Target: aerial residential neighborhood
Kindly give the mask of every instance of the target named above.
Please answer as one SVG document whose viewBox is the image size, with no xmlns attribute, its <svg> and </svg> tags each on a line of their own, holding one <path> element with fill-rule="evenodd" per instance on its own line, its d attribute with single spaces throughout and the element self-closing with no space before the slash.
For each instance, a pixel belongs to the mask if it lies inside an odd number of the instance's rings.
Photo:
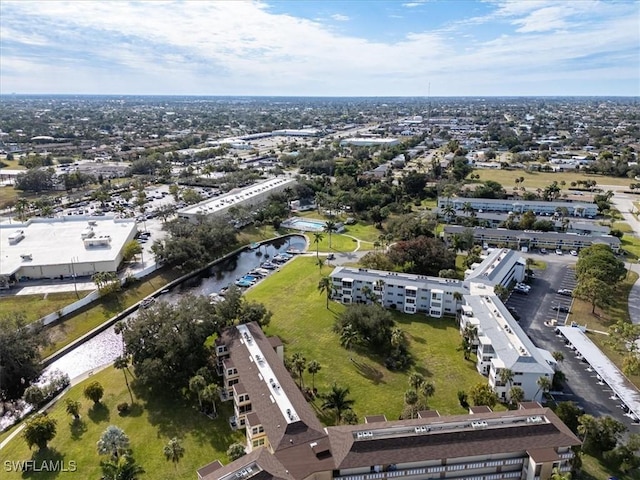
<svg viewBox="0 0 640 480">
<path fill-rule="evenodd" d="M 217 0 L 174 2 L 3 2 L 0 74 L 0 478 L 136 480 L 153 479 L 244 480 L 502 480 L 640 480 L 640 137 L 638 4 L 634 2 L 381 1 L 377 2 L 221 2 Z"/>
</svg>

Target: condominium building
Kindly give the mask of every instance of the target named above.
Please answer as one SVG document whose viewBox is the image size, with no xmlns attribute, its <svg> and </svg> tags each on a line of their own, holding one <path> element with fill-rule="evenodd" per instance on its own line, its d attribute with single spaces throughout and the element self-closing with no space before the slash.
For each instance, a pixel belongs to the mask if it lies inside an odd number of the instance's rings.
<svg viewBox="0 0 640 480">
<path fill-rule="evenodd" d="M 237 191 L 233 191 L 221 196 L 212 198 L 184 208 L 176 212 L 179 217 L 194 221 L 198 216 L 213 217 L 221 217 L 227 214 L 232 207 L 242 206 L 251 207 L 264 203 L 270 195 L 281 192 L 288 188 L 292 188 L 296 183 L 295 178 L 283 177 L 277 177 L 256 184 Z"/>
<path fill-rule="evenodd" d="M 445 225 L 443 233 L 444 238 L 448 243 L 453 235 L 459 235 L 470 228 L 473 232 L 475 242 L 482 245 L 508 247 L 514 248 L 519 250 L 523 248 L 529 249 L 534 248 L 539 248 L 567 250 L 577 250 L 597 244 L 606 244 L 616 253 L 621 249 L 621 240 L 617 237 L 610 235 L 588 235 L 576 233 L 552 232 L 521 230 L 511 230 L 503 228 L 494 229 L 481 227 L 467 227 L 456 225 Z"/>
<path fill-rule="evenodd" d="M 227 329 L 216 344 L 216 352 L 226 381 L 235 381 L 231 386 L 234 409 L 238 412 L 244 406 L 247 454 L 224 467 L 218 460 L 198 470 L 199 480 L 281 479 L 289 480 L 377 480 L 400 477 L 412 480 L 431 478 L 486 480 L 518 479 L 523 480 L 548 480 L 555 467 L 562 473 L 570 470 L 574 447 L 580 445 L 580 441 L 558 418 L 552 411 L 534 402 L 522 403 L 517 411 L 493 412 L 488 408 L 474 408 L 469 414 L 443 417 L 435 411 L 420 412 L 417 419 L 389 421 L 382 415 L 366 417 L 364 424 L 322 427 L 283 364 L 278 352 L 278 343 L 266 338 L 256 323 L 251 323 Z"/>
<path fill-rule="evenodd" d="M 598 207 L 594 203 L 562 201 L 544 201 L 540 200 L 532 201 L 509 199 L 495 199 L 456 197 L 438 197 L 438 208 L 443 209 L 450 205 L 457 211 L 461 211 L 465 209 L 465 204 L 469 204 L 475 211 L 490 212 L 512 212 L 516 214 L 521 214 L 527 211 L 531 211 L 539 215 L 551 215 L 558 211 L 562 211 L 565 209 L 569 216 L 580 217 L 595 217 L 598 213 Z"/>
</svg>

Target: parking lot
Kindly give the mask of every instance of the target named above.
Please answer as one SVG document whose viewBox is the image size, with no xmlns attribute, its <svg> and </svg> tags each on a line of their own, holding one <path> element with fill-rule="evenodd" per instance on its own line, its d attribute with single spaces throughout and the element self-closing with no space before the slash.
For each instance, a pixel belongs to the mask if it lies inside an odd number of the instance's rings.
<svg viewBox="0 0 640 480">
<path fill-rule="evenodd" d="M 553 352 L 558 351 L 563 353 L 564 359 L 560 364 L 560 368 L 565 374 L 567 378 L 564 391 L 552 393 L 556 401 L 573 401 L 590 414 L 596 416 L 609 415 L 630 427 L 630 433 L 637 433 L 637 423 L 620 408 L 620 401 L 581 357 L 566 344 L 562 335 L 556 335 L 553 324 L 571 324 L 571 313 L 563 313 L 553 307 L 564 307 L 570 310 L 573 297 L 557 293 L 562 289 L 573 290 L 576 283 L 572 267 L 577 259 L 569 255 L 558 256 L 553 254 L 547 255 L 532 255 L 532 257 L 547 262 L 546 270 L 536 270 L 533 279 L 529 282 L 532 288 L 527 294 L 512 293 L 506 303 L 507 307 L 516 312 L 521 326 L 537 347 Z"/>
</svg>

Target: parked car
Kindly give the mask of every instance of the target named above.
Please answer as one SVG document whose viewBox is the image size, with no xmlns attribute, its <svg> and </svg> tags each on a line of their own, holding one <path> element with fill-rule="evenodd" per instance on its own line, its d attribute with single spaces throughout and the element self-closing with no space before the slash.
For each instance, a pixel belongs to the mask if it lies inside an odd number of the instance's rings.
<svg viewBox="0 0 640 480">
<path fill-rule="evenodd" d="M 570 255 L 574 256 L 578 256 L 578 252 L 575 250 L 571 250 L 570 253 Z"/>
<path fill-rule="evenodd" d="M 561 313 L 570 313 L 570 311 L 569 307 L 560 305 L 561 306 L 556 305 L 551 308 L 555 311 L 559 311 Z"/>
<path fill-rule="evenodd" d="M 146 309 L 150 307 L 154 304 L 156 300 L 152 297 L 148 297 L 148 298 L 143 299 L 140 304 L 139 308 L 144 309 Z"/>
<path fill-rule="evenodd" d="M 572 294 L 572 290 L 568 289 L 559 289 L 557 292 L 558 294 L 566 296 L 571 296 Z"/>
<path fill-rule="evenodd" d="M 516 286 L 518 288 L 524 289 L 528 291 L 532 290 L 531 289 L 531 286 L 527 284 L 523 283 L 517 283 Z"/>
<path fill-rule="evenodd" d="M 545 248 L 541 248 L 540 250 L 540 254 L 547 254 L 547 250 Z"/>
<path fill-rule="evenodd" d="M 530 289 L 525 288 L 517 286 L 515 286 L 513 292 L 523 294 L 528 294 Z"/>
<path fill-rule="evenodd" d="M 563 251 L 560 249 L 556 249 L 555 252 L 558 255 L 563 255 Z"/>
</svg>

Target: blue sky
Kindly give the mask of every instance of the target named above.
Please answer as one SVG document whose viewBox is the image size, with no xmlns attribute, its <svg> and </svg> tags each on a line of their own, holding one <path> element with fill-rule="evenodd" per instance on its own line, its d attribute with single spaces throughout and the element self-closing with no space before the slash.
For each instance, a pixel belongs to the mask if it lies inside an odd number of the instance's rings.
<svg viewBox="0 0 640 480">
<path fill-rule="evenodd" d="M 640 1 L 559 0 L 421 0 L 371 1 L 359 0 L 233 1 L 59 1 L 0 0 L 0 93 L 228 95 L 390 96 L 437 96 L 640 95 Z"/>
</svg>

